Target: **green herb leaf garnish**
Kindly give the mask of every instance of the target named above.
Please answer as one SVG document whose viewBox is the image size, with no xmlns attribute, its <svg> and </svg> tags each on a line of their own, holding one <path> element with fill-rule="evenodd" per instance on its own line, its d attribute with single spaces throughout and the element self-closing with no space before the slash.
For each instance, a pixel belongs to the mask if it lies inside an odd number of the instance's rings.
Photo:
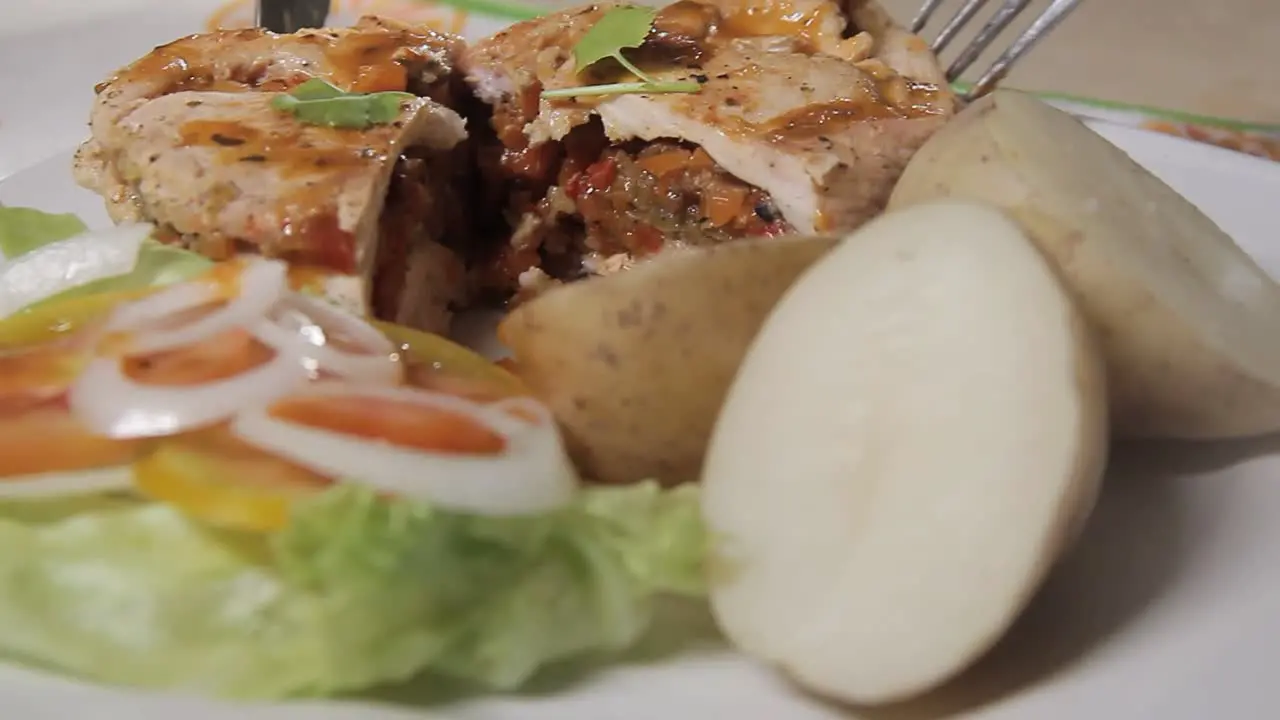
<svg viewBox="0 0 1280 720">
<path fill-rule="evenodd" d="M 400 114 L 402 102 L 414 98 L 412 94 L 401 92 L 382 92 L 367 94 L 346 92 L 320 78 L 312 78 L 293 89 L 290 93 L 277 96 L 272 101 L 272 108 L 290 113 L 304 123 L 338 128 L 365 129 L 371 125 L 386 124 L 395 120 Z"/>
<path fill-rule="evenodd" d="M 580 39 L 573 49 L 576 65 L 580 71 L 605 58 L 612 57 L 629 70 L 645 80 L 650 80 L 626 60 L 621 51 L 640 47 L 651 30 L 657 13 L 653 8 L 634 6 L 620 6 L 606 12 Z"/>
<path fill-rule="evenodd" d="M 678 93 L 699 92 L 699 83 L 691 81 L 660 82 L 647 75 L 625 57 L 622 50 L 639 48 L 651 30 L 657 11 L 651 7 L 619 6 L 607 11 L 579 40 L 573 48 L 576 69 L 580 73 L 602 60 L 612 58 L 642 81 L 635 83 L 617 83 L 548 90 L 541 93 L 544 98 L 557 98 L 625 94 Z"/>
<path fill-rule="evenodd" d="M 288 95 L 299 101 L 305 101 L 324 100 L 343 97 L 350 94 L 320 78 L 312 78 L 294 88 Z"/>
</svg>

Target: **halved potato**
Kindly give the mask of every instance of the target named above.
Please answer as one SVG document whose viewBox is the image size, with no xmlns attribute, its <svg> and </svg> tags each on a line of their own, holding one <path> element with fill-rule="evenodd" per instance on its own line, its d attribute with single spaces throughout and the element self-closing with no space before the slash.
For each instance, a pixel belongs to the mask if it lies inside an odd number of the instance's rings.
<svg viewBox="0 0 1280 720">
<path fill-rule="evenodd" d="M 989 208 L 947 202 L 888 214 L 863 227 L 803 275 L 773 310 L 744 360 L 715 427 L 703 474 L 703 512 L 713 539 L 711 600 L 720 627 L 739 648 L 776 665 L 803 686 L 824 696 L 865 705 L 901 700 L 935 687 L 964 669 L 994 644 L 1021 611 L 1094 505 L 1107 450 L 1104 373 L 1085 324 L 1049 264 L 1011 221 Z"/>
<path fill-rule="evenodd" d="M 585 476 L 613 484 L 653 478 L 667 484 L 696 480 L 715 418 L 738 364 L 768 311 L 799 274 L 834 245 L 834 238 L 796 237 L 737 241 L 719 246 L 667 252 L 628 271 L 555 288 L 514 310 L 499 326 L 499 336 L 515 355 L 519 374 L 536 395 L 548 403 L 562 426 L 569 449 Z"/>
<path fill-rule="evenodd" d="M 1071 116 L 1020 92 L 999 91 L 974 103 L 924 145 L 911 162 L 892 195 L 891 209 L 948 197 L 988 202 L 1007 211 L 1055 264 L 1095 328 L 1108 366 L 1114 427 L 1118 434 L 1200 439 L 1253 435 L 1280 430 L 1280 287 L 1202 212 L 1125 154 Z"/>
</svg>

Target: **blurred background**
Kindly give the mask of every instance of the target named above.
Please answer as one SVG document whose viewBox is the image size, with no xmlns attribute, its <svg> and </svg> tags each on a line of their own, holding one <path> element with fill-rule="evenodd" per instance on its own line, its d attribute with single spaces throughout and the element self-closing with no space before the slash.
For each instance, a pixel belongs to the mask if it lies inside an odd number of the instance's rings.
<svg viewBox="0 0 1280 720">
<path fill-rule="evenodd" d="M 1016 67 L 1008 82 L 1019 87 L 1094 97 L 1280 125 L 1280 0 L 1086 0 L 1063 24 Z M 898 17 L 906 22 L 919 7 L 919 0 L 881 0 Z M 1038 12 L 1024 12 L 1024 28 Z M 1048 6 L 1048 0 L 1033 0 L 1032 8 Z M 985 67 L 994 56 L 987 56 L 974 67 Z"/>
<path fill-rule="evenodd" d="M 1010 83 L 1022 88 L 1075 94 L 1263 123 L 1280 124 L 1280 0 L 1085 0 L 1082 6 L 1014 71 Z M 8 32 L 30 32 L 35 26 L 87 20 L 96 15 L 111 15 L 127 9 L 219 4 L 219 0 L 4 0 L 4 12 L 0 14 L 0 45 Z M 905 23 L 919 6 L 921 0 L 881 0 Z M 404 2 L 338 0 L 337 5 L 397 5 Z M 550 6 L 576 4 L 585 0 L 524 0 Z M 948 0 L 947 8 L 959 7 L 961 0 Z M 1034 0 L 1033 6 L 1046 6 L 1049 0 Z M 1036 13 L 1026 12 L 1024 26 Z M 13 69 L 0 68 L 0 75 Z"/>
<path fill-rule="evenodd" d="M 1280 0 L 1084 0 L 1071 16 L 1014 69 L 1008 84 L 1025 89 L 1056 92 L 1263 123 L 1280 125 Z M 1035 0 L 1016 23 L 973 68 L 972 75 L 984 69 L 1001 49 L 1048 5 L 1050 0 Z M 879 0 L 905 25 L 921 6 L 921 0 Z M 929 29 L 935 33 L 963 0 L 947 0 Z M 587 0 L 527 0 L 540 4 L 558 6 L 581 4 Z M 955 53 L 972 36 L 971 32 L 954 40 L 949 52 Z M 988 9 L 997 7 L 1000 0 L 988 0 Z"/>
<path fill-rule="evenodd" d="M 1069 19 L 1018 65 L 1007 83 L 1016 88 L 1074 95 L 1262 124 L 1267 127 L 1240 127 L 1239 122 L 1212 122 L 1068 101 L 1061 106 L 1083 115 L 1169 133 L 1280 161 L 1280 0 L 1085 0 Z M 0 144 L 0 179 L 72 147 L 81 140 L 94 85 L 113 69 L 174 38 L 216 27 L 243 27 L 253 23 L 255 0 L 0 0 L 0 98 Z M 431 22 L 441 29 L 487 35 L 509 21 L 457 11 L 418 0 L 331 0 L 332 22 L 345 25 L 364 13 L 384 14 L 414 22 Z M 1033 8 L 973 68 L 978 73 L 1050 0 L 1032 0 Z M 880 0 L 905 24 L 915 14 L 921 0 Z M 590 0 L 482 0 L 490 5 L 514 3 L 552 8 Z M 935 32 L 963 1 L 948 0 L 931 30 Z M 943 59 L 948 60 L 970 37 L 961 35 Z M 665 0 L 631 0 L 662 4 Z M 451 0 L 464 5 L 477 0 Z"/>
</svg>

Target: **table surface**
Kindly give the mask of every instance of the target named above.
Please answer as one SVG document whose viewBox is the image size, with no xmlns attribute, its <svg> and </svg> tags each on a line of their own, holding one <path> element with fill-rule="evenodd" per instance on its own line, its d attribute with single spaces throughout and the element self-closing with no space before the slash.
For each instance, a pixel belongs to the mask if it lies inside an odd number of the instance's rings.
<svg viewBox="0 0 1280 720">
<path fill-rule="evenodd" d="M 1280 123 L 1280 0 L 1085 0 L 1073 15 L 1016 67 L 1009 83 L 1020 88 L 1052 91 L 1264 123 Z M 0 20 L 0 43 L 6 33 L 20 32 L 33 25 L 46 25 L 151 4 L 165 4 L 160 0 L 5 0 L 6 10 Z M 922 0 L 881 0 L 897 16 L 905 20 L 911 17 Z M 575 4 L 586 0 L 525 0 L 552 5 Z M 1032 0 L 1032 10 L 1046 6 L 1050 0 Z M 1024 27 L 1036 13 L 1025 12 L 1019 27 Z M 961 0 L 947 0 L 944 10 L 960 6 Z"/>
<path fill-rule="evenodd" d="M 1066 93 L 1280 125 L 1280 0 L 1084 0 L 1072 15 L 1017 66 L 1008 83 L 1023 88 Z M 920 0 L 881 0 L 898 18 L 909 19 L 920 5 Z M 1019 27 L 1026 26 L 1050 0 L 1034 0 Z M 960 6 L 960 0 L 947 0 L 947 8 Z"/>
</svg>

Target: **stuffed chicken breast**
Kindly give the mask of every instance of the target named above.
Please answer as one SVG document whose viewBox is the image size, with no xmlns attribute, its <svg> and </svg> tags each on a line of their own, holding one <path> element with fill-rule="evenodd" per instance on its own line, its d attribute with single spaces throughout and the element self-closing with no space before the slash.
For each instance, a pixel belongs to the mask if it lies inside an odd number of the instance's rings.
<svg viewBox="0 0 1280 720">
<path fill-rule="evenodd" d="M 369 19 L 350 29 L 305 30 L 288 36 L 253 29 L 190 36 L 156 49 L 99 86 L 91 120 L 91 137 L 76 154 L 77 182 L 103 195 L 113 220 L 155 222 L 162 238 L 220 260 L 246 252 L 289 260 L 304 280 L 322 283 L 325 294 L 356 311 L 431 330 L 445 329 L 451 307 L 466 298 L 466 278 L 458 243 L 468 234 L 467 204 L 458 196 L 469 170 L 464 121 L 452 108 L 460 101 L 454 65 L 463 45 L 454 37 Z M 336 125 L 280 109 L 277 99 L 316 77 L 346 94 L 397 93 L 385 117 Z"/>
<path fill-rule="evenodd" d="M 470 87 L 493 111 L 481 169 L 497 202 L 504 202 L 515 233 L 492 257 L 486 282 L 508 288 L 614 270 L 667 247 L 715 243 L 747 236 L 848 231 L 880 212 L 911 154 L 954 112 L 956 101 L 926 43 L 896 26 L 877 4 L 856 0 L 846 9 L 826 0 L 682 0 L 659 10 L 642 44 L 622 53 L 653 85 L 693 84 L 693 91 L 572 94 L 572 88 L 638 80 L 638 76 L 611 58 L 578 68 L 573 49 L 599 22 L 620 7 L 602 2 L 517 24 L 467 49 L 460 62 Z"/>
</svg>

